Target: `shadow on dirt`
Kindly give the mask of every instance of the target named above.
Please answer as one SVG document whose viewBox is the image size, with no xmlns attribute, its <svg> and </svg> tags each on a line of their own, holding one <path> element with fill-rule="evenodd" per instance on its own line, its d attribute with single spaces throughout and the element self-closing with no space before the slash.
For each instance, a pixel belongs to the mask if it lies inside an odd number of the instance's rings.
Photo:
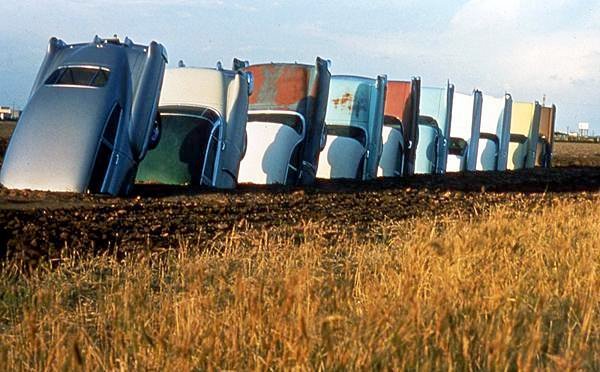
<svg viewBox="0 0 600 372">
<path fill-rule="evenodd" d="M 206 188 L 181 186 L 147 185 L 136 185 L 130 197 L 164 197 L 191 196 L 203 194 L 283 194 L 299 191 L 310 193 L 348 193 L 390 190 L 407 187 L 431 190 L 446 191 L 478 192 L 482 191 L 499 192 L 569 192 L 596 191 L 600 190 L 600 168 L 592 167 L 571 167 L 567 168 L 537 169 L 500 172 L 480 172 L 448 173 L 444 175 L 416 175 L 404 178 L 387 178 L 370 181 L 338 180 L 319 180 L 315 186 L 309 187 L 298 187 L 271 185 L 267 186 L 246 184 L 239 186 L 237 190 L 225 191 Z"/>
</svg>

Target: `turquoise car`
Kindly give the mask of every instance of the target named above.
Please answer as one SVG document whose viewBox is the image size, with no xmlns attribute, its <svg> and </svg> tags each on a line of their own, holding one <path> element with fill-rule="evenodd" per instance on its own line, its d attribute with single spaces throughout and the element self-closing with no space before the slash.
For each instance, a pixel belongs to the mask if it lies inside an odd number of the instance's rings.
<svg viewBox="0 0 600 372">
<path fill-rule="evenodd" d="M 329 98 L 325 120 L 327 133 L 326 144 L 320 155 L 317 173 L 318 178 L 337 179 L 341 178 L 350 179 L 367 180 L 376 178 L 383 146 L 382 141 L 382 133 L 387 77 L 382 74 L 375 79 L 355 76 L 332 76 L 329 89 Z"/>
<path fill-rule="evenodd" d="M 450 133 L 454 90 L 454 86 L 448 82 L 446 87 L 441 88 L 437 87 L 424 87 L 421 89 L 420 102 L 420 113 L 418 125 L 419 129 L 418 142 L 416 152 L 415 169 L 415 173 L 426 174 L 443 174 L 446 169 L 446 165 L 450 140 Z"/>
</svg>

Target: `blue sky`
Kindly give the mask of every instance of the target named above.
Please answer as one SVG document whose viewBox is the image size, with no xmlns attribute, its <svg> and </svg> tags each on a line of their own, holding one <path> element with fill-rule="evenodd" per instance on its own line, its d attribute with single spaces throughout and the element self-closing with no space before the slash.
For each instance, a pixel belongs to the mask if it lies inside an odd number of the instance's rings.
<svg viewBox="0 0 600 372">
<path fill-rule="evenodd" d="M 541 100 L 544 93 L 548 102 L 558 105 L 558 129 L 575 128 L 579 121 L 589 121 L 593 130 L 600 135 L 600 2 L 576 0 L 487 0 L 438 1 L 428 0 L 314 1 L 172 0 L 108 0 L 4 1 L 0 3 L 0 13 L 4 19 L 0 26 L 0 104 L 24 106 L 50 36 L 57 36 L 70 43 L 91 40 L 95 34 L 128 36 L 139 44 L 157 40 L 166 46 L 172 67 L 182 58 L 188 65 L 212 66 L 220 59 L 228 66 L 234 56 L 254 62 L 279 61 L 312 62 L 317 55 L 333 60 L 332 72 L 336 74 L 376 75 L 384 72 L 391 79 L 404 79 L 420 75 L 425 85 L 441 85 L 449 78 L 460 92 L 470 92 L 474 87 L 495 96 L 508 91 L 518 100 Z"/>
</svg>

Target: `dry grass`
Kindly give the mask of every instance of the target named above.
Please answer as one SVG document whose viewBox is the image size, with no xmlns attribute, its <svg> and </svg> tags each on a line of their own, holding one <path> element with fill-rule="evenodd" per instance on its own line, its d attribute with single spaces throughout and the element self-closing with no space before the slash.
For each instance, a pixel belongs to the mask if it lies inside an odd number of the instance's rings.
<svg viewBox="0 0 600 372">
<path fill-rule="evenodd" d="M 0 367 L 11 370 L 105 369 L 167 370 L 212 369 L 287 369 L 295 367 L 317 369 L 397 367 L 423 370 L 438 369 L 600 369 L 600 244 L 600 211 L 593 202 L 557 203 L 551 207 L 541 207 L 532 213 L 505 206 L 486 216 L 458 221 L 425 219 L 382 224 L 378 240 L 363 245 L 338 231 L 338 243 L 326 244 L 324 226 L 310 223 L 300 227 L 293 240 L 279 238 L 275 232 L 233 232 L 224 246 L 182 247 L 160 253 L 132 255 L 119 262 L 113 257 L 65 257 L 59 268 L 40 267 L 24 276 L 16 263 L 6 262 L 0 272 Z"/>
</svg>

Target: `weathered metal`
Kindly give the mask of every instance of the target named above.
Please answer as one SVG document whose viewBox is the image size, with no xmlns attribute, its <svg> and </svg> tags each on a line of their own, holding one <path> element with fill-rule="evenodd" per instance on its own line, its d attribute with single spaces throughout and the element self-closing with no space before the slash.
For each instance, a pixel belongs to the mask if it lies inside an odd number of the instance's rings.
<svg viewBox="0 0 600 372">
<path fill-rule="evenodd" d="M 149 153 L 141 164 L 138 172 L 137 181 L 142 183 L 187 184 L 202 185 L 219 188 L 232 188 L 236 186 L 240 161 L 243 155 L 248 107 L 248 98 L 251 79 L 248 72 L 226 70 L 222 69 L 182 67 L 166 71 L 158 109 L 162 119 L 162 137 L 156 148 Z"/>
<path fill-rule="evenodd" d="M 384 116 L 384 146 L 382 156 L 380 160 L 379 171 L 379 176 L 396 176 L 413 174 L 418 140 L 418 123 L 421 82 L 419 78 L 414 78 L 410 81 L 388 81 L 385 103 Z"/>
<path fill-rule="evenodd" d="M 476 167 L 481 120 L 482 100 L 482 93 L 475 89 L 471 95 L 454 92 L 452 118 L 452 123 L 450 133 L 450 141 L 447 166 L 446 167 L 446 172 L 473 171 Z"/>
<path fill-rule="evenodd" d="M 318 176 L 322 178 L 348 178 L 369 180 L 377 177 L 377 170 L 382 151 L 382 133 L 387 79 L 383 74 L 375 79 L 355 76 L 338 76 L 331 77 L 326 119 L 327 127 L 327 145 L 323 152 L 319 163 Z"/>
<path fill-rule="evenodd" d="M 446 169 L 452 117 L 452 109 L 454 90 L 454 86 L 448 82 L 447 86 L 442 88 L 438 87 L 425 87 L 421 89 L 420 102 L 420 115 L 434 120 L 436 126 L 429 120 L 427 120 L 428 125 L 423 126 L 419 125 L 419 142 L 417 145 L 415 167 L 415 173 L 430 173 L 443 174 Z M 430 150 L 432 146 L 437 146 L 436 152 Z M 435 140 L 436 144 L 428 143 Z M 435 153 L 435 158 L 430 157 Z M 425 138 L 429 138 L 426 142 Z"/>
<path fill-rule="evenodd" d="M 114 194 L 126 194 L 133 182 L 138 164 L 151 146 L 157 129 L 156 112 L 165 65 L 167 61 L 166 52 L 162 45 L 152 41 L 148 46 L 135 44 L 126 38 L 122 43 L 117 39 L 102 39 L 96 36 L 92 42 L 68 45 L 55 37 L 50 40 L 47 53 L 39 71 L 28 102 L 11 139 L 0 175 L 0 183 L 9 188 L 78 192 L 96 192 Z"/>
<path fill-rule="evenodd" d="M 272 113 L 276 117 L 287 112 L 291 117 L 301 115 L 305 128 L 297 145 L 291 150 L 291 156 L 285 148 L 276 154 L 286 159 L 266 159 L 274 154 L 268 153 L 269 143 L 264 143 L 267 148 L 253 141 L 248 142 L 247 157 L 242 161 L 240 182 L 300 184 L 312 184 L 315 179 L 319 153 L 323 147 L 323 139 L 325 128 L 325 116 L 331 75 L 329 71 L 329 62 L 318 57 L 314 65 L 280 63 L 245 65 L 238 62 L 236 67 L 241 70 L 251 72 L 254 79 L 254 90 L 249 102 L 249 115 L 262 111 L 260 123 L 254 126 L 250 120 L 247 129 L 250 137 L 254 137 L 255 131 L 257 140 L 260 136 L 260 131 L 274 132 L 273 140 L 287 129 L 278 130 L 275 126 L 267 126 L 271 119 L 265 121 L 265 114 Z M 269 163 L 282 161 L 288 164 L 283 179 L 269 174 L 269 169 L 281 169 L 278 165 Z M 285 126 L 285 123 L 278 123 Z"/>
<path fill-rule="evenodd" d="M 510 130 L 511 135 L 508 151 L 508 158 L 507 169 L 513 170 L 515 169 L 532 168 L 535 166 L 537 145 L 539 134 L 540 117 L 541 107 L 538 102 L 531 103 L 527 102 L 513 102 L 512 107 Z"/>
<path fill-rule="evenodd" d="M 553 152 L 554 134 L 556 111 L 556 106 L 552 105 L 551 107 L 542 107 L 540 114 L 539 138 L 536 155 L 536 166 L 547 167 L 551 167 L 552 156 Z"/>
</svg>

